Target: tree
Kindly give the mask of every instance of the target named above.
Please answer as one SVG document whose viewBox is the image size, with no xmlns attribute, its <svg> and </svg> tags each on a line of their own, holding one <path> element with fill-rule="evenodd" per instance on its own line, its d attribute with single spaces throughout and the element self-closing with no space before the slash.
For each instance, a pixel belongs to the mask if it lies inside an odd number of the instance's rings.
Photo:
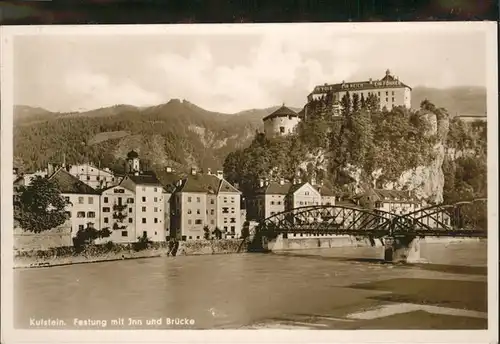
<svg viewBox="0 0 500 344">
<path fill-rule="evenodd" d="M 357 113 L 359 111 L 360 107 L 360 98 L 358 94 L 356 93 L 354 93 L 352 97 L 352 111 L 353 113 Z"/>
<path fill-rule="evenodd" d="M 203 228 L 204 234 L 204 239 L 206 240 L 210 240 L 211 236 L 210 235 L 210 230 L 208 226 L 206 224 Z"/>
<path fill-rule="evenodd" d="M 364 95 L 365 94 L 361 93 L 360 106 L 363 109 L 367 108 L 366 107 L 366 101 L 364 97 Z"/>
<path fill-rule="evenodd" d="M 214 235 L 216 239 L 220 240 L 221 238 L 222 240 L 222 232 L 217 226 L 213 232 Z"/>
<path fill-rule="evenodd" d="M 349 92 L 345 92 L 347 93 L 342 97 L 341 102 L 342 112 L 341 112 L 344 117 L 346 117 L 350 115 L 351 111 L 351 100 Z"/>
<path fill-rule="evenodd" d="M 95 228 L 93 223 L 89 222 L 85 228 L 79 230 L 73 240 L 74 247 L 81 248 L 87 245 L 93 245 L 96 239 L 106 238 L 111 235 L 111 231 L 107 228 L 103 228 L 102 230 L 98 230 Z"/>
<path fill-rule="evenodd" d="M 43 177 L 37 176 L 32 181 L 30 186 L 20 186 L 19 191 L 20 195 L 16 199 L 14 203 L 14 218 L 24 230 L 39 233 L 62 225 L 68 218 L 66 211 L 66 207 L 70 204 L 60 193 L 55 182 Z"/>
<path fill-rule="evenodd" d="M 250 236 L 249 227 L 249 221 L 245 221 L 242 227 L 241 236 L 242 239 L 245 239 Z"/>
</svg>

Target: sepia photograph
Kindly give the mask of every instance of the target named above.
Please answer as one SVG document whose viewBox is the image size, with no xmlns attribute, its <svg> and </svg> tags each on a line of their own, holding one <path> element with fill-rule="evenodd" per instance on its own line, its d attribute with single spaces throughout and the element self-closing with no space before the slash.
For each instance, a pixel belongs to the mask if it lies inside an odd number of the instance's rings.
<svg viewBox="0 0 500 344">
<path fill-rule="evenodd" d="M 449 342 L 489 342 L 498 340 L 497 275 L 498 254 L 497 183 L 497 44 L 495 23 L 426 23 L 210 25 L 44 26 L 4 28 L 2 36 L 2 336 L 13 341 L 70 338 L 79 340 L 104 339 L 144 340 L 153 334 L 168 342 L 188 332 L 199 341 L 217 339 L 217 332 L 185 330 L 226 330 L 234 340 L 280 342 L 292 338 L 334 340 L 392 341 L 391 330 L 407 330 L 398 342 L 416 341 L 414 329 Z M 361 330 L 387 330 L 387 336 L 368 335 Z"/>
</svg>

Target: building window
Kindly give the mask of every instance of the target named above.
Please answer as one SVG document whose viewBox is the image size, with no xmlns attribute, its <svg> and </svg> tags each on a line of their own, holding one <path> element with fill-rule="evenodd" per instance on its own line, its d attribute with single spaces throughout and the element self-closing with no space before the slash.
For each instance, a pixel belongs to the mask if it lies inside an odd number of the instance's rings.
<svg viewBox="0 0 500 344">
<path fill-rule="evenodd" d="M 196 219 L 195 222 L 195 224 L 199 225 L 202 224 L 202 220 L 200 219 Z"/>
<path fill-rule="evenodd" d="M 187 200 L 189 202 L 191 202 L 192 201 L 192 197 L 188 197 Z"/>
<path fill-rule="evenodd" d="M 214 220 L 213 219 L 209 222 L 213 225 L 214 224 Z"/>
<path fill-rule="evenodd" d="M 108 203 L 108 197 L 104 197 L 104 203 Z"/>
<path fill-rule="evenodd" d="M 309 191 L 305 191 L 305 195 L 308 196 L 309 195 Z"/>
<path fill-rule="evenodd" d="M 234 234 L 235 234 L 235 226 L 231 226 L 230 229 L 231 229 L 231 233 Z"/>
<path fill-rule="evenodd" d="M 93 197 L 88 197 L 88 204 L 93 204 Z"/>
<path fill-rule="evenodd" d="M 273 205 L 274 205 L 274 201 L 271 201 L 270 204 Z"/>
<path fill-rule="evenodd" d="M 64 197 L 66 202 L 70 202 L 70 198 L 68 197 Z"/>
<path fill-rule="evenodd" d="M 190 239 L 192 239 L 192 236 L 187 237 Z"/>
<path fill-rule="evenodd" d="M 392 93 L 393 97 L 395 94 L 395 92 L 393 90 Z"/>
<path fill-rule="evenodd" d="M 280 205 L 281 205 L 281 201 L 278 201 L 277 204 Z"/>
<path fill-rule="evenodd" d="M 142 212 L 146 212 L 146 207 L 142 207 Z"/>
<path fill-rule="evenodd" d="M 146 202 L 146 197 L 142 197 L 142 202 Z"/>
<path fill-rule="evenodd" d="M 281 134 L 285 133 L 285 127 L 281 126 L 280 129 L 279 128 Z"/>
<path fill-rule="evenodd" d="M 227 233 L 228 228 L 229 227 L 225 226 L 223 227 L 224 231 L 226 231 Z"/>
<path fill-rule="evenodd" d="M 129 208 L 128 211 L 130 213 L 132 213 L 133 209 L 131 208 Z"/>
<path fill-rule="evenodd" d="M 158 190 L 155 186 L 154 191 L 155 192 L 159 191 Z"/>
<path fill-rule="evenodd" d="M 84 197 L 78 197 L 78 203 L 80 204 L 84 204 Z"/>
<path fill-rule="evenodd" d="M 234 203 L 235 201 L 234 197 L 231 197 L 231 203 Z"/>
<path fill-rule="evenodd" d="M 110 208 L 108 207 L 103 207 L 103 212 L 110 212 Z"/>
<path fill-rule="evenodd" d="M 86 177 L 87 181 L 90 181 L 90 176 L 88 176 Z"/>
<path fill-rule="evenodd" d="M 188 209 L 187 212 L 187 214 L 192 214 L 192 210 L 190 209 Z"/>
<path fill-rule="evenodd" d="M 147 237 L 147 231 L 143 231 L 143 236 L 146 237 Z"/>
<path fill-rule="evenodd" d="M 154 218 L 154 223 L 158 223 L 158 218 Z"/>
<path fill-rule="evenodd" d="M 214 215 L 214 209 L 211 209 L 210 212 L 211 215 Z"/>
<path fill-rule="evenodd" d="M 142 223 L 145 224 L 146 224 L 146 218 L 142 218 Z"/>
<path fill-rule="evenodd" d="M 196 236 L 196 239 L 200 239 L 200 236 Z"/>
<path fill-rule="evenodd" d="M 104 223 L 109 223 L 109 220 L 106 216 L 104 219 Z"/>
<path fill-rule="evenodd" d="M 90 218 L 95 218 L 95 212 L 90 211 L 90 212 L 87 213 L 87 217 Z"/>
<path fill-rule="evenodd" d="M 197 214 L 201 214 L 200 209 L 197 209 Z"/>
<path fill-rule="evenodd" d="M 201 202 L 201 198 L 199 197 L 196 198 L 198 204 L 199 203 Z"/>
<path fill-rule="evenodd" d="M 158 198 L 156 197 L 154 197 L 154 202 L 158 202 Z"/>
<path fill-rule="evenodd" d="M 378 92 L 378 96 L 380 96 L 380 92 Z"/>
<path fill-rule="evenodd" d="M 230 218 L 230 223 L 236 223 L 236 218 Z"/>
<path fill-rule="evenodd" d="M 134 203 L 134 199 L 132 198 L 128 198 L 127 201 L 128 204 L 133 204 Z"/>
<path fill-rule="evenodd" d="M 387 92 L 389 91 L 386 91 L 386 95 L 387 97 L 389 93 Z"/>
<path fill-rule="evenodd" d="M 121 234 L 122 237 L 127 237 L 128 236 L 128 232 L 126 231 L 122 231 Z"/>
<path fill-rule="evenodd" d="M 275 215 L 275 212 L 273 210 L 270 214 L 272 215 L 270 216 Z"/>
<path fill-rule="evenodd" d="M 77 218 L 85 218 L 85 212 L 81 211 L 77 212 Z"/>
<path fill-rule="evenodd" d="M 233 208 L 231 208 L 231 213 L 235 214 L 233 213 L 235 213 L 235 209 Z"/>
<path fill-rule="evenodd" d="M 211 198 L 210 204 L 214 204 L 215 203 L 213 198 L 212 200 Z"/>
<path fill-rule="evenodd" d="M 154 207 L 154 212 L 158 212 L 158 207 Z"/>
<path fill-rule="evenodd" d="M 386 102 L 388 102 L 388 98 L 386 98 Z"/>
<path fill-rule="evenodd" d="M 142 187 L 142 191 L 145 192 L 146 190 L 146 188 L 144 187 Z"/>
<path fill-rule="evenodd" d="M 229 208 L 227 207 L 223 207 L 222 209 L 222 213 L 229 213 Z"/>
<path fill-rule="evenodd" d="M 392 102 L 396 101 L 395 100 L 393 96 L 392 98 Z"/>
<path fill-rule="evenodd" d="M 227 220 L 229 219 L 225 218 L 224 219 L 224 223 L 227 223 Z"/>
<path fill-rule="evenodd" d="M 187 222 L 189 225 L 192 224 L 192 220 L 190 219 L 189 218 Z"/>
<path fill-rule="evenodd" d="M 128 220 L 129 223 L 132 223 L 133 221 L 132 217 L 131 219 L 130 217 Z"/>
<path fill-rule="evenodd" d="M 79 225 L 78 228 L 79 230 L 83 230 L 84 229 L 84 225 Z"/>
</svg>

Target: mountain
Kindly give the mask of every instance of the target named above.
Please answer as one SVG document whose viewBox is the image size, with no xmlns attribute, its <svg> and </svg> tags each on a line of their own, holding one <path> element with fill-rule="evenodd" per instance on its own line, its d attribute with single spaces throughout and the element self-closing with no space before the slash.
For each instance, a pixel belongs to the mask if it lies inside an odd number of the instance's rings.
<svg viewBox="0 0 500 344">
<path fill-rule="evenodd" d="M 487 110 L 486 93 L 486 88 L 482 87 L 470 87 L 464 86 L 462 87 L 458 87 L 443 89 L 420 87 L 415 87 L 412 91 L 412 108 L 418 108 L 421 102 L 426 99 L 440 107 L 446 108 L 451 115 L 460 115 L 483 116 L 485 115 Z"/>
<path fill-rule="evenodd" d="M 221 169 L 225 157 L 231 152 L 249 145 L 255 136 L 256 130 L 263 130 L 262 118 L 276 110 L 278 106 L 262 109 L 252 109 L 232 114 L 226 114 L 206 110 L 186 100 L 172 99 L 168 103 L 142 108 L 124 104 L 82 112 L 60 113 L 27 106 L 16 106 L 14 110 L 14 153 L 16 165 L 30 171 L 45 167 L 48 162 L 61 162 L 64 158 L 69 163 L 76 163 L 88 160 L 119 170 L 123 169 L 125 154 L 132 149 L 138 151 L 144 163 L 154 170 L 162 170 L 168 165 L 179 168 L 187 169 L 191 167 Z M 435 89 L 420 87 L 414 87 L 412 95 L 412 104 L 416 109 L 422 100 L 428 99 L 439 107 L 444 107 L 452 114 L 484 114 L 486 107 L 486 90 L 481 88 L 465 87 L 449 89 Z"/>
<path fill-rule="evenodd" d="M 132 149 L 138 151 L 144 163 L 154 170 L 160 170 L 167 166 L 186 169 L 191 167 L 220 169 L 226 155 L 235 149 L 248 145 L 255 135 L 255 131 L 263 129 L 262 118 L 276 110 L 279 106 L 263 109 L 254 109 L 234 114 L 226 114 L 205 110 L 185 100 L 172 99 L 167 103 L 145 108 L 140 108 L 128 105 L 120 105 L 77 113 L 58 113 L 26 106 L 16 106 L 14 110 L 14 152 L 16 164 L 30 171 L 45 167 L 49 161 L 61 162 L 64 157 L 69 164 L 89 160 L 118 170 L 122 169 L 126 153 Z"/>
</svg>

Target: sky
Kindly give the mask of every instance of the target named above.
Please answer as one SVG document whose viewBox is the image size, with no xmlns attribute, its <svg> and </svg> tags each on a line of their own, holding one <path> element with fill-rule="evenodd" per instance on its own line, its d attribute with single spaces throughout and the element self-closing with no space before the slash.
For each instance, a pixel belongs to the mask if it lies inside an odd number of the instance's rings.
<svg viewBox="0 0 500 344">
<path fill-rule="evenodd" d="M 210 31 L 210 27 L 185 32 L 164 30 L 154 34 L 92 34 L 84 30 L 73 34 L 40 34 L 16 36 L 13 41 L 14 57 L 14 104 L 46 108 L 51 111 L 82 111 L 120 104 L 143 106 L 157 105 L 173 99 L 184 99 L 208 110 L 229 113 L 284 104 L 294 107 L 302 107 L 314 86 L 326 83 L 352 82 L 383 78 L 387 69 L 408 85 L 441 88 L 460 86 L 486 86 L 486 37 L 483 30 L 398 30 L 393 28 L 380 32 L 372 32 L 365 30 L 337 30 L 335 26 L 304 26 L 292 29 L 241 30 L 235 27 Z"/>
</svg>

